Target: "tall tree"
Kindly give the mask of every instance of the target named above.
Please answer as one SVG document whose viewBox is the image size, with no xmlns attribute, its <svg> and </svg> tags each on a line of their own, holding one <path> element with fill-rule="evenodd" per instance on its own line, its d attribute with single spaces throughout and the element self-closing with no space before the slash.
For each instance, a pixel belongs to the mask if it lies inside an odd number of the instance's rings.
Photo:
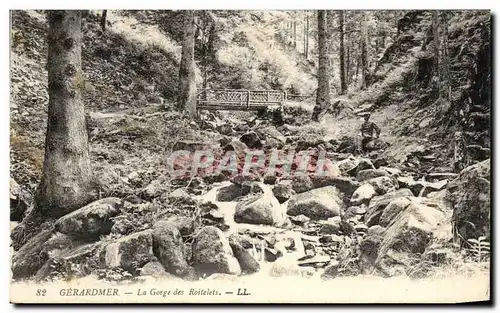
<svg viewBox="0 0 500 313">
<path fill-rule="evenodd" d="M 367 12 L 363 12 L 362 16 L 361 27 L 361 69 L 362 79 L 361 88 L 365 90 L 368 86 L 368 70 L 369 72 L 368 65 L 368 48 L 369 44 L 368 31 L 368 27 L 367 23 L 368 19 L 368 15 Z"/>
<path fill-rule="evenodd" d="M 312 120 L 314 121 L 318 121 L 320 112 L 330 103 L 329 73 L 328 37 L 327 20 L 327 10 L 318 10 L 317 16 L 318 22 L 318 51 L 319 59 L 318 70 L 317 74 L 318 84 L 316 99 L 316 104 L 313 111 Z"/>
<path fill-rule="evenodd" d="M 81 66 L 81 46 L 82 42 L 81 21 L 81 11 L 73 10 L 65 11 L 48 11 L 48 18 L 49 25 L 48 34 L 48 92 L 49 96 L 48 113 L 48 122 L 45 145 L 45 154 L 42 177 L 35 199 L 37 207 L 43 215 L 56 217 L 66 214 L 83 206 L 93 200 L 95 196 L 89 152 L 88 138 L 82 93 L 84 82 Z"/>
<path fill-rule="evenodd" d="M 339 11 L 339 50 L 340 48 L 339 54 L 340 68 L 341 94 L 345 94 L 345 93 L 347 89 L 346 79 L 345 62 L 345 58 L 344 37 L 344 11 L 340 10 L 342 11 Z"/>
<path fill-rule="evenodd" d="M 308 59 L 309 47 L 309 15 L 307 11 L 306 12 L 306 31 L 305 52 L 305 58 Z"/>
<path fill-rule="evenodd" d="M 439 34 L 439 18 L 438 13 L 440 13 L 436 10 L 434 10 L 433 13 L 433 26 L 432 24 L 433 30 L 433 43 L 434 63 L 436 76 L 440 77 L 439 76 L 439 59 L 440 55 L 439 51 L 440 47 L 439 41 L 440 43 Z"/>
<path fill-rule="evenodd" d="M 196 80 L 194 56 L 195 38 L 195 23 L 194 19 L 195 15 L 193 10 L 186 10 L 183 15 L 184 25 L 184 31 L 182 43 L 182 52 L 179 73 L 178 107 L 183 110 L 187 114 L 193 118 L 196 114 Z"/>
<path fill-rule="evenodd" d="M 107 10 L 103 10 L 101 17 L 100 23 L 103 33 L 105 30 L 106 24 Z"/>
</svg>

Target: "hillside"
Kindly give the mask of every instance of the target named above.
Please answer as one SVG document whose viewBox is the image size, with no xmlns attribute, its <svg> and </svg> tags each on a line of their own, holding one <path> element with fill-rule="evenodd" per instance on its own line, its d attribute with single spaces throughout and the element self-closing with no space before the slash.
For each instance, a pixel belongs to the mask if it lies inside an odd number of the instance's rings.
<svg viewBox="0 0 500 313">
<path fill-rule="evenodd" d="M 433 66 L 433 13 L 426 11 L 390 12 L 363 20 L 361 13 L 350 12 L 346 27 L 351 51 L 349 83 L 345 94 L 340 94 L 339 66 L 333 64 L 329 74 L 331 99 L 317 123 L 311 121 L 318 84 L 317 66 L 318 52 L 314 19 L 302 12 L 276 11 L 208 11 L 198 13 L 195 43 L 196 83 L 197 89 L 285 90 L 290 96 L 279 110 L 262 112 L 228 111 L 201 111 L 196 119 L 188 118 L 176 109 L 183 28 L 179 11 L 108 11 L 105 32 L 100 28 L 100 11 L 86 13 L 82 25 L 82 85 L 91 157 L 98 201 L 57 219 L 36 216 L 33 201 L 43 169 L 48 110 L 47 75 L 47 21 L 42 11 L 11 11 L 11 162 L 10 166 L 13 263 L 12 275 L 15 282 L 31 279 L 42 281 L 88 277 L 109 281 L 143 281 L 146 276 L 189 280 L 224 279 L 260 277 L 300 277 L 327 280 L 337 278 L 380 276 L 430 280 L 464 273 L 466 277 L 489 275 L 489 252 L 477 252 L 478 245 L 490 246 L 490 186 L 491 111 L 490 32 L 490 12 L 458 12 L 440 17 L 443 31 L 438 71 Z M 359 75 L 357 31 L 379 36 L 379 29 L 388 29 L 380 42 L 374 39 L 366 75 Z M 366 112 L 382 132 L 361 154 L 357 150 L 358 134 Z M 294 156 L 271 174 L 267 172 L 275 152 Z M 245 172 L 245 157 L 262 150 L 262 165 Z M 227 169 L 217 172 L 229 151 L 238 155 L 234 173 Z M 192 174 L 195 157 L 214 162 Z M 289 21 L 307 21 L 310 42 L 306 41 L 307 32 Z M 208 250 L 217 252 L 216 265 L 211 264 Z M 331 39 L 330 54 L 338 51 L 335 40 Z M 171 155 L 188 150 L 188 155 L 173 159 Z M 187 169 L 183 176 L 175 176 L 172 170 Z M 311 157 L 300 173 L 305 154 Z M 208 151 L 209 156 L 198 156 L 195 151 Z M 327 177 L 318 174 L 327 167 Z M 286 178 L 287 165 L 293 175 Z M 333 53 L 329 62 L 337 62 Z"/>
</svg>

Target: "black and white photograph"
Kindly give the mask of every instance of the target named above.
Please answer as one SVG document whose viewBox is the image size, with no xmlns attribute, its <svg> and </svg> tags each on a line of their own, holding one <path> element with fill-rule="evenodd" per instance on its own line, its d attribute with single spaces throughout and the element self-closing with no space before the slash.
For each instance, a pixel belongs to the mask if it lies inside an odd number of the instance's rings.
<svg viewBox="0 0 500 313">
<path fill-rule="evenodd" d="M 492 14 L 489 9 L 349 10 L 332 8 L 300 10 L 273 9 L 113 10 L 10 10 L 9 83 L 10 303 L 458 303 L 491 301 L 491 232 L 492 66 Z"/>
</svg>

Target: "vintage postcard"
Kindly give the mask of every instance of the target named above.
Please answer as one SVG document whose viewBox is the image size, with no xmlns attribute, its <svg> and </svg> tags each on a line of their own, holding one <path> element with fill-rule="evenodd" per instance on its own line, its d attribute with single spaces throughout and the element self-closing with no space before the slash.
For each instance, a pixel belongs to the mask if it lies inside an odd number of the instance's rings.
<svg viewBox="0 0 500 313">
<path fill-rule="evenodd" d="M 491 115 L 491 11 L 485 10 L 14 10 L 10 11 L 10 303 L 448 303 L 490 301 Z"/>
</svg>

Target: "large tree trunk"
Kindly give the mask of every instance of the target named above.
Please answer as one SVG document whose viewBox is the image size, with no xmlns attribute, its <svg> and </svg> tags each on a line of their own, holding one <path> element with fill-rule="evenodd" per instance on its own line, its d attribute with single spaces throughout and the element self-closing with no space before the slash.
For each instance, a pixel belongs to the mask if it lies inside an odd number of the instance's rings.
<svg viewBox="0 0 500 313">
<path fill-rule="evenodd" d="M 49 26 L 48 35 L 48 90 L 49 96 L 48 119 L 45 147 L 45 156 L 41 181 L 37 191 L 36 200 L 37 207 L 43 215 L 57 217 L 64 215 L 85 205 L 95 198 L 94 187 L 89 152 L 88 136 L 81 89 L 84 83 L 81 66 L 81 45 L 82 41 L 81 24 L 81 12 L 76 10 L 48 11 Z"/>
<path fill-rule="evenodd" d="M 344 11 L 340 10 L 342 11 L 339 11 L 339 33 L 340 39 L 339 37 L 340 44 L 339 42 L 340 48 L 339 46 L 340 52 L 339 51 L 340 66 L 340 72 L 341 90 L 340 94 L 345 94 L 345 93 L 347 89 L 346 79 L 345 62 L 345 58 L 344 37 Z"/>
<path fill-rule="evenodd" d="M 297 22 L 293 21 L 293 46 L 296 47 L 297 45 L 297 40 L 296 36 L 297 34 L 296 27 L 296 23 Z"/>
<path fill-rule="evenodd" d="M 195 36 L 194 15 L 194 11 L 190 10 L 184 12 L 184 34 L 182 44 L 182 53 L 179 74 L 179 85 L 178 104 L 179 108 L 192 117 L 196 116 L 196 83 L 194 55 Z"/>
<path fill-rule="evenodd" d="M 318 81 L 318 86 L 316 99 L 316 103 L 312 117 L 313 121 L 318 121 L 319 115 L 323 109 L 329 104 L 330 100 L 329 75 L 329 67 L 328 48 L 327 11 L 323 10 L 319 10 L 317 15 L 318 21 L 318 39 L 319 61 L 317 77 Z"/>
</svg>

